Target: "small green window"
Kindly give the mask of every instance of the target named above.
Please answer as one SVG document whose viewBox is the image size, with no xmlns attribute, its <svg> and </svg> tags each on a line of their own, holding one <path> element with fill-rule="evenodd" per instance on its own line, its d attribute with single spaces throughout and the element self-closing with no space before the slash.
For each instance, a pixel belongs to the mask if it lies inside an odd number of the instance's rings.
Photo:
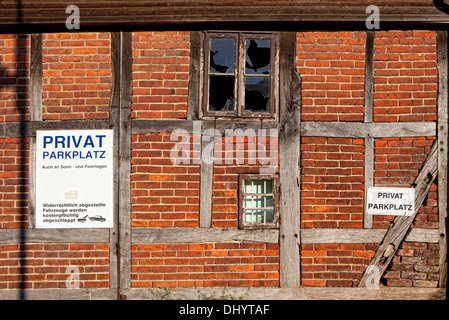
<svg viewBox="0 0 449 320">
<path fill-rule="evenodd" d="M 240 180 L 240 185 L 241 189 L 240 196 L 240 215 L 239 224 L 241 228 L 276 228 L 278 224 L 277 201 L 277 178 L 273 176 L 247 175 L 241 175 Z"/>
</svg>

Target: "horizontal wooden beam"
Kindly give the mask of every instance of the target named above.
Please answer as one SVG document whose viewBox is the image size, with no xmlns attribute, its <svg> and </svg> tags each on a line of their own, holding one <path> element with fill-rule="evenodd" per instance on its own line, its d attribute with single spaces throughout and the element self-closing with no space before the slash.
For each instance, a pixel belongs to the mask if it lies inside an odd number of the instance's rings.
<svg viewBox="0 0 449 320">
<path fill-rule="evenodd" d="M 31 243 L 109 243 L 109 229 L 2 229 L 0 232 L 0 244 L 11 243 L 24 243 L 22 242 Z"/>
<path fill-rule="evenodd" d="M 100 129 L 110 129 L 109 120 L 76 120 L 74 121 L 34 121 L 18 123 L 0 123 L 0 138 L 32 137 L 36 135 L 36 130 L 77 130 Z"/>
<path fill-rule="evenodd" d="M 229 129 L 233 130 L 240 129 L 244 130 L 249 129 L 257 130 L 262 129 L 277 129 L 278 125 L 278 122 L 271 120 L 195 120 L 186 120 L 182 119 L 176 120 L 146 119 L 148 120 L 140 119 L 132 120 L 132 133 L 139 133 L 164 132 L 171 132 L 175 130 L 181 130 L 186 131 L 189 133 L 194 133 L 195 128 L 201 128 L 201 130 L 205 130 L 213 128 L 224 134 L 224 129 Z"/>
<path fill-rule="evenodd" d="M 345 123 L 341 122 L 337 123 L 333 122 L 301 122 L 301 136 L 308 136 L 341 137 L 363 138 L 370 137 L 374 138 L 391 137 L 405 137 L 428 136 L 436 136 L 436 122 L 415 122 L 393 123 Z"/>
<path fill-rule="evenodd" d="M 122 294 L 126 295 L 129 300 L 160 300 L 163 298 L 175 300 L 200 300 L 206 297 L 219 297 L 224 294 L 228 296 L 250 300 L 353 300 L 445 300 L 445 289 L 434 288 L 396 287 L 383 287 L 379 289 L 355 288 L 331 287 L 312 287 L 290 288 L 226 288 L 175 288 L 171 289 L 168 297 L 167 291 L 162 288 L 158 289 L 151 288 L 122 290 Z"/>
<path fill-rule="evenodd" d="M 213 242 L 236 241 L 265 242 L 263 243 L 278 243 L 279 239 L 279 235 L 278 230 L 267 230 L 269 229 L 253 230 L 225 229 L 216 228 L 132 228 L 132 243 L 190 243 Z"/>
<path fill-rule="evenodd" d="M 121 296 L 129 300 L 160 300 L 164 299 L 177 300 L 203 300 L 209 297 L 219 297 L 223 294 L 234 297 L 242 297 L 246 300 L 445 300 L 445 289 L 435 288 L 400 287 L 382 287 L 378 289 L 333 287 L 275 288 L 266 287 L 250 288 L 212 288 L 170 288 L 169 294 L 165 288 L 144 288 L 122 289 Z M 116 299 L 117 293 L 115 289 L 32 289 L 25 291 L 25 299 L 30 300 L 111 300 Z M 0 290 L 0 300 L 18 300 L 24 292 L 20 290 Z"/>
<path fill-rule="evenodd" d="M 341 0 L 337 1 L 271 0 L 223 1 L 218 3 L 214 0 L 177 0 L 155 1 L 142 0 L 117 2 L 108 0 L 86 1 L 63 0 L 59 1 L 49 0 L 42 0 L 38 2 L 31 0 L 21 0 L 19 6 L 15 0 L 2 1 L 2 10 L 0 14 L 0 27 L 6 28 L 21 27 L 34 32 L 39 26 L 56 29 L 66 29 L 65 22 L 68 16 L 65 9 L 70 5 L 78 5 L 80 12 L 80 23 L 81 29 L 98 28 L 127 27 L 195 26 L 199 24 L 214 23 L 223 28 L 245 23 L 257 23 L 258 28 L 276 25 L 277 29 L 292 25 L 310 28 L 316 25 L 327 28 L 332 24 L 346 25 L 356 22 L 360 29 L 365 27 L 365 22 L 370 13 L 366 11 L 368 5 L 375 5 L 379 8 L 382 27 L 394 22 L 411 27 L 426 23 L 442 24 L 448 22 L 448 5 L 443 1 L 422 0 L 406 1 L 399 1 L 373 0 L 368 3 L 364 1 Z"/>
<path fill-rule="evenodd" d="M 211 228 L 207 229 L 199 228 L 132 228 L 132 243 L 186 243 L 209 242 L 242 241 L 248 241 L 270 243 L 278 243 L 279 239 L 279 234 L 278 230 L 269 229 L 261 230 L 249 230 L 229 229 Z M 302 243 L 308 244 L 323 243 L 379 243 L 383 238 L 387 229 L 301 229 L 301 235 Z M 404 240 L 411 242 L 417 242 L 438 243 L 439 239 L 439 234 L 438 229 L 432 229 L 412 228 Z"/>
</svg>

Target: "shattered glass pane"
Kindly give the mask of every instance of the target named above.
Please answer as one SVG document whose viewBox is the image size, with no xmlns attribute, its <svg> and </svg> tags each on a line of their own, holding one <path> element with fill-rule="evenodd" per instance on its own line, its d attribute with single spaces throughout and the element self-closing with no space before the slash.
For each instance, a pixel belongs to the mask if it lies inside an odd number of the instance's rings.
<svg viewBox="0 0 449 320">
<path fill-rule="evenodd" d="M 235 103 L 234 90 L 235 76 L 215 76 L 211 75 L 209 85 L 209 102 L 208 111 L 233 111 Z"/>
<path fill-rule="evenodd" d="M 245 111 L 254 112 L 270 112 L 270 77 L 246 77 L 245 82 Z"/>
<path fill-rule="evenodd" d="M 212 38 L 210 41 L 210 73 L 218 73 L 233 74 L 235 67 L 235 39 L 219 38 Z"/>
<path fill-rule="evenodd" d="M 270 40 L 256 40 L 252 39 L 250 40 L 246 40 L 246 49 L 245 74 L 270 74 L 271 53 L 270 44 L 271 46 Z"/>
</svg>

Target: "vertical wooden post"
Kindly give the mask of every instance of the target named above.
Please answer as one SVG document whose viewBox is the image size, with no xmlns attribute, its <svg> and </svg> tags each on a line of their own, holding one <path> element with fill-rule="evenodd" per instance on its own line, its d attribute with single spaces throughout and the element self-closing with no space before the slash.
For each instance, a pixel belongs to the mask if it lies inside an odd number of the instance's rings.
<svg viewBox="0 0 449 320">
<path fill-rule="evenodd" d="M 43 77 L 42 54 L 42 34 L 32 34 L 30 41 L 30 110 L 30 121 L 42 121 L 42 89 Z M 35 228 L 35 219 L 36 180 L 36 175 L 35 177 L 36 169 L 35 161 L 36 149 L 36 137 L 31 135 L 29 143 L 30 147 L 29 160 L 29 190 L 28 194 L 29 206 L 28 216 L 29 224 L 29 228 Z"/>
<path fill-rule="evenodd" d="M 280 286 L 284 288 L 296 288 L 300 286 L 300 174 L 299 170 L 300 150 L 300 118 L 301 96 L 301 79 L 296 70 L 296 32 L 281 32 L 280 37 L 280 116 L 279 151 L 280 173 L 279 179 L 280 183 L 280 277 Z"/>
<path fill-rule="evenodd" d="M 120 118 L 119 159 L 119 252 L 119 278 L 120 288 L 126 289 L 130 288 L 131 276 L 131 204 L 130 200 L 131 196 L 130 176 L 131 172 L 131 135 L 132 131 L 131 124 L 132 75 L 132 32 L 122 32 L 121 37 L 121 69 L 120 80 L 121 84 L 120 109 Z"/>
<path fill-rule="evenodd" d="M 212 220 L 212 206 L 213 184 L 213 174 L 214 164 L 203 161 L 203 156 L 206 146 L 212 146 L 212 158 L 213 156 L 213 147 L 215 143 L 214 141 L 215 137 L 210 135 L 201 134 L 201 147 L 200 162 L 201 160 L 200 169 L 200 204 L 199 223 L 199 227 L 204 228 L 210 228 Z"/>
<path fill-rule="evenodd" d="M 130 285 L 131 235 L 130 210 L 130 197 L 131 193 L 130 189 L 131 153 L 131 108 L 132 86 L 132 33 L 128 32 L 112 32 L 111 38 L 112 82 L 112 89 L 110 107 L 110 127 L 114 129 L 114 192 L 115 196 L 114 201 L 114 227 L 111 231 L 110 236 L 110 289 L 118 289 L 118 298 L 120 299 L 120 289 L 128 289 Z"/>
<path fill-rule="evenodd" d="M 364 123 L 373 123 L 373 106 L 374 84 L 374 31 L 366 31 L 365 68 L 365 102 Z M 364 161 L 365 163 L 364 167 L 365 185 L 365 205 L 366 207 L 367 192 L 368 188 L 374 186 L 374 140 L 371 136 L 364 139 L 365 155 Z M 373 216 L 364 214 L 364 228 L 373 228 Z"/>
<path fill-rule="evenodd" d="M 439 283 L 440 287 L 447 288 L 447 195 L 447 182 L 448 142 L 448 35 L 447 31 L 438 31 L 437 36 L 438 66 L 439 85 L 438 90 L 438 108 L 437 133 L 438 155 L 438 201 L 439 223 L 439 228 L 440 238 L 439 236 L 440 254 L 439 262 L 440 270 L 440 279 Z"/>
</svg>

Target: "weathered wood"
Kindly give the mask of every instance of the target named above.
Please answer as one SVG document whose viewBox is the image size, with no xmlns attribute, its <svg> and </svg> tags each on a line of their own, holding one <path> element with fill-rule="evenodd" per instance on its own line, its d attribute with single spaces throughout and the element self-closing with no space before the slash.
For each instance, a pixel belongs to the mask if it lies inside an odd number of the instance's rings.
<svg viewBox="0 0 449 320">
<path fill-rule="evenodd" d="M 374 185 L 374 140 L 371 136 L 364 139 L 364 191 L 365 199 L 364 203 L 366 208 L 367 203 L 367 199 L 368 189 Z M 373 228 L 373 215 L 364 214 L 364 228 L 368 229 Z"/>
<path fill-rule="evenodd" d="M 25 240 L 29 243 L 53 243 L 51 242 L 60 243 L 109 243 L 109 229 L 2 229 L 0 232 L 0 244 L 13 243 L 22 243 L 22 231 L 26 234 Z"/>
<path fill-rule="evenodd" d="M 351 1 L 347 0 L 333 1 L 328 0 L 316 2 L 299 0 L 229 1 L 198 0 L 194 1 L 190 0 L 150 1 L 146 0 L 134 1 L 110 1 L 106 0 L 90 1 L 75 1 L 65 0 L 61 1 L 47 0 L 36 2 L 32 0 L 20 0 L 20 7 L 15 0 L 3 0 L 0 18 L 0 28 L 14 28 L 33 32 L 38 27 L 51 29 L 66 30 L 65 21 L 68 16 L 65 12 L 66 7 L 73 4 L 78 5 L 81 11 L 80 24 L 83 30 L 97 28 L 119 28 L 125 26 L 141 27 L 182 26 L 197 26 L 201 24 L 215 24 L 216 28 L 233 27 L 247 23 L 257 24 L 256 27 L 299 28 L 328 27 L 333 24 L 341 28 L 341 23 L 352 24 L 360 28 L 365 28 L 365 21 L 369 15 L 365 12 L 368 5 L 376 5 L 380 9 L 383 28 L 392 23 L 416 27 L 417 24 L 439 24 L 448 22 L 447 5 L 444 1 L 418 0 L 396 1 L 392 3 L 385 0 L 373 0 L 368 4 L 364 1 Z"/>
<path fill-rule="evenodd" d="M 201 81 L 202 51 L 202 43 L 203 33 L 199 31 L 190 31 L 190 53 L 189 76 L 188 98 L 187 113 L 187 120 L 195 120 L 199 119 L 199 114 L 201 102 L 200 94 L 201 90 Z"/>
<path fill-rule="evenodd" d="M 361 138 L 372 137 L 372 138 L 395 137 L 436 136 L 436 124 L 433 122 L 419 122 L 397 123 L 342 123 L 320 122 L 303 122 L 301 125 L 301 135 L 306 136 L 344 137 Z"/>
<path fill-rule="evenodd" d="M 300 286 L 300 258 L 299 254 L 300 236 L 300 174 L 299 170 L 300 148 L 300 118 L 301 96 L 301 79 L 296 70 L 295 60 L 296 56 L 296 34 L 292 32 L 280 32 L 280 96 L 279 119 L 280 123 L 279 144 L 279 172 L 280 195 L 279 199 L 280 221 L 280 287 L 285 288 L 295 288 Z"/>
<path fill-rule="evenodd" d="M 243 297 L 246 300 L 445 300 L 445 290 L 440 288 L 419 288 L 383 287 L 377 290 L 362 288 L 314 287 L 306 287 L 294 289 L 284 288 L 209 288 L 171 288 L 168 297 L 167 292 L 164 288 L 135 288 L 122 290 L 122 294 L 129 300 L 160 300 L 164 299 L 179 300 L 200 300 L 210 297 L 219 297 L 223 295 L 230 296 L 237 298 Z M 116 294 L 115 290 L 107 289 L 33 289 L 31 290 L 26 290 L 26 296 L 28 300 L 112 300 L 116 298 Z M 0 290 L 0 300 L 16 300 L 20 298 L 20 290 Z"/>
<path fill-rule="evenodd" d="M 111 35 L 111 68 L 112 78 L 111 95 L 109 107 L 109 118 L 110 128 L 113 129 L 113 155 L 114 159 L 113 164 L 113 221 L 114 221 L 113 226 L 110 230 L 109 255 L 109 268 L 110 272 L 109 279 L 109 287 L 115 289 L 119 287 L 118 278 L 118 260 L 119 262 L 118 251 L 119 236 L 118 227 L 119 221 L 118 217 L 119 213 L 119 188 L 120 183 L 119 176 L 119 165 L 120 117 L 120 92 L 121 54 L 121 32 L 113 32 Z"/>
<path fill-rule="evenodd" d="M 364 122 L 369 123 L 373 122 L 373 116 L 374 78 L 374 31 L 367 31 L 366 34 L 365 57 L 365 103 L 364 105 L 365 109 L 364 118 Z"/>
<path fill-rule="evenodd" d="M 212 228 L 208 229 L 198 228 L 156 228 L 152 229 L 140 228 L 132 228 L 132 243 L 177 243 L 184 242 L 188 243 L 209 242 L 246 241 L 273 243 L 278 243 L 279 239 L 279 231 L 272 229 L 248 230 Z M 348 229 L 324 228 L 322 229 L 303 229 L 300 231 L 301 237 L 301 243 L 308 244 L 333 243 L 380 243 L 385 235 L 387 229 Z M 412 228 L 405 237 L 405 241 L 412 242 L 417 242 L 438 243 L 439 234 L 437 229 L 432 229 Z"/>
<path fill-rule="evenodd" d="M 213 161 L 214 159 L 214 141 L 215 137 L 203 134 L 202 134 L 201 138 L 200 171 L 200 184 L 199 223 L 200 228 L 210 228 L 212 221 L 213 176 L 214 165 Z"/>
<path fill-rule="evenodd" d="M 131 136 L 132 132 L 131 115 L 132 87 L 132 32 L 123 32 L 121 35 L 121 63 L 120 84 L 121 94 L 120 98 L 119 155 L 119 215 L 118 219 L 119 241 L 119 259 L 118 263 L 119 267 L 119 288 L 129 288 L 131 280 L 131 184 L 130 180 L 131 170 Z"/>
<path fill-rule="evenodd" d="M 190 243 L 213 242 L 238 241 L 260 242 L 267 243 L 278 243 L 279 239 L 279 234 L 278 230 L 270 229 L 248 230 L 213 228 L 132 228 L 132 243 Z"/>
<path fill-rule="evenodd" d="M 222 295 L 232 296 L 237 298 L 241 297 L 246 300 L 445 300 L 445 290 L 438 288 L 419 288 L 383 287 L 377 290 L 364 288 L 315 287 L 289 288 L 231 288 L 175 288 L 171 289 L 168 297 L 167 290 L 160 288 L 131 289 L 123 292 L 129 300 L 159 300 L 163 299 L 182 300 L 200 300 L 206 297 L 219 297 Z"/>
<path fill-rule="evenodd" d="M 411 225 L 427 195 L 429 189 L 436 177 L 438 168 L 437 151 L 437 143 L 435 142 L 432 147 L 428 156 L 414 182 L 415 194 L 415 212 L 410 216 L 404 216 L 396 217 L 394 221 L 386 233 L 371 263 L 367 268 L 370 272 L 365 272 L 360 281 L 359 287 L 363 287 L 366 286 L 367 280 L 373 268 L 377 268 L 379 280 L 393 258 L 401 243 L 408 231 Z"/>
<path fill-rule="evenodd" d="M 387 231 L 386 229 L 326 229 L 301 229 L 301 243 L 308 244 L 331 243 L 380 243 L 384 237 Z M 404 241 L 413 242 L 419 242 L 438 243 L 439 234 L 437 229 L 432 229 L 412 228 L 407 234 Z"/>
<path fill-rule="evenodd" d="M 438 148 L 438 213 L 439 211 L 440 253 L 439 263 L 440 269 L 440 287 L 446 288 L 447 286 L 447 233 L 447 220 L 448 174 L 447 166 L 448 162 L 448 75 L 448 35 L 447 31 L 438 31 L 437 36 L 438 64 L 439 81 L 438 100 L 437 140 Z"/>
<path fill-rule="evenodd" d="M 109 120 L 75 120 L 73 121 L 35 121 L 16 123 L 9 122 L 5 123 L 0 123 L 0 138 L 30 137 L 36 137 L 36 130 L 78 130 L 101 129 L 110 129 Z"/>
<path fill-rule="evenodd" d="M 31 34 L 30 57 L 30 121 L 42 121 L 42 91 L 43 75 L 42 52 L 42 34 Z"/>
</svg>

